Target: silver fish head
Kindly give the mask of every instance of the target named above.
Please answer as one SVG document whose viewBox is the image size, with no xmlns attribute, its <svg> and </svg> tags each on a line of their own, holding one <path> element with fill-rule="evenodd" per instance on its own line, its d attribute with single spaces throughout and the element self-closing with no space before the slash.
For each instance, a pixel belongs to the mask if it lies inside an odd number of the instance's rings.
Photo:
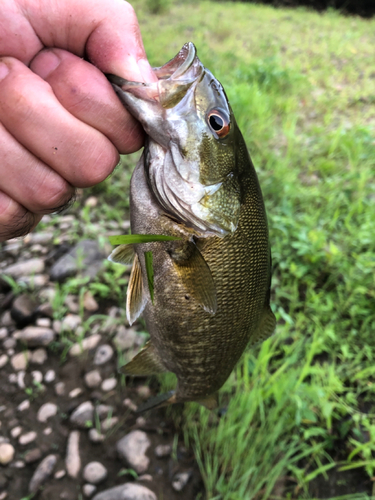
<svg viewBox="0 0 375 500">
<path fill-rule="evenodd" d="M 240 178 L 241 165 L 236 156 L 238 149 L 238 141 L 243 141 L 223 88 L 216 78 L 202 64 L 197 56 L 196 47 L 190 42 L 183 46 L 179 53 L 170 61 L 162 67 L 153 69 L 159 81 L 150 84 L 131 82 L 112 75 L 108 77 L 125 106 L 141 123 L 148 137 L 145 148 L 145 168 L 149 184 L 162 209 L 176 220 L 194 229 L 199 237 L 216 236 L 222 237 L 236 230 L 240 213 L 241 195 Z"/>
</svg>

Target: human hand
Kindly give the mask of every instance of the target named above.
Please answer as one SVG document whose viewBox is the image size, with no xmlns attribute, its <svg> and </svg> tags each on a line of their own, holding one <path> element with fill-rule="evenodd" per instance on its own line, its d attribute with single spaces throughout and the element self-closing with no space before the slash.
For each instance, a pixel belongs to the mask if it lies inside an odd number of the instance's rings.
<svg viewBox="0 0 375 500">
<path fill-rule="evenodd" d="M 155 77 L 146 58 L 136 17 L 132 7 L 122 0 L 62 0 L 56 3 L 45 0 L 2 0 L 0 29 L 0 241 L 25 234 L 35 227 L 44 214 L 59 210 L 67 204 L 73 195 L 75 187 L 88 187 L 104 180 L 112 171 L 118 162 L 118 154 L 134 152 L 143 145 L 143 133 L 141 127 L 123 107 L 102 72 L 116 74 L 133 81 L 154 81 Z"/>
</svg>

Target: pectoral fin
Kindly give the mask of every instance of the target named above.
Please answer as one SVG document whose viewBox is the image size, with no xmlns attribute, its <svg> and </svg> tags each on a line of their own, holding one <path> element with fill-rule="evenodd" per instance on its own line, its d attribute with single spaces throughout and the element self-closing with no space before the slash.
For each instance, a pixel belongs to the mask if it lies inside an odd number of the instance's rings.
<svg viewBox="0 0 375 500">
<path fill-rule="evenodd" d="M 181 249 L 171 254 L 173 261 L 181 279 L 187 291 L 200 305 L 204 310 L 215 315 L 217 308 L 217 299 L 216 288 L 211 271 L 196 245 L 190 241 L 185 243 Z"/>
<path fill-rule="evenodd" d="M 148 341 L 138 354 L 128 363 L 120 368 L 120 371 L 125 374 L 130 375 L 146 376 L 150 375 L 159 374 L 167 371 L 167 370 L 162 363 L 159 356 L 156 351 L 154 347 L 150 341 Z"/>
<path fill-rule="evenodd" d="M 140 316 L 146 304 L 146 296 L 143 289 L 143 284 L 141 267 L 139 261 L 138 255 L 135 255 L 132 269 L 129 281 L 127 293 L 126 309 L 126 313 L 129 324 L 132 325 L 136 319 Z"/>
<path fill-rule="evenodd" d="M 172 390 L 168 392 L 151 398 L 144 403 L 139 406 L 136 413 L 141 413 L 145 411 L 162 407 L 166 406 L 170 404 L 174 404 L 176 401 L 175 391 Z"/>
<path fill-rule="evenodd" d="M 116 247 L 109 256 L 107 259 L 113 262 L 118 263 L 125 265 L 131 265 L 133 261 L 135 254 L 134 248 L 132 244 L 123 244 Z"/>
<path fill-rule="evenodd" d="M 273 334 L 276 326 L 276 319 L 269 305 L 264 307 L 260 322 L 258 327 L 252 339 L 251 344 L 259 343 L 265 340 Z"/>
</svg>

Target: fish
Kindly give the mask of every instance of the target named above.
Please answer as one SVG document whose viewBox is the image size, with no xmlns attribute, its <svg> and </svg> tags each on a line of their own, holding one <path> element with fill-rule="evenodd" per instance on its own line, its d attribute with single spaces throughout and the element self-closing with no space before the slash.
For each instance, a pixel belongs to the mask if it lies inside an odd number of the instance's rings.
<svg viewBox="0 0 375 500">
<path fill-rule="evenodd" d="M 106 75 L 125 107 L 142 125 L 146 134 L 144 150 L 132 175 L 130 189 L 131 234 L 170 236 L 170 240 L 117 246 L 109 257 L 112 261 L 132 265 L 127 293 L 126 312 L 131 325 L 142 313 L 151 338 L 135 357 L 120 370 L 127 375 L 144 376 L 173 372 L 177 378 L 176 389 L 148 400 L 138 410 L 143 411 L 176 403 L 197 402 L 211 410 L 218 407 L 218 393 L 246 348 L 268 338 L 275 331 L 276 319 L 270 307 L 271 257 L 266 211 L 257 175 L 223 87 L 199 59 L 195 45 L 190 41 L 166 64 L 153 70 L 158 80 L 152 83 L 133 82 L 114 75 Z M 153 293 L 151 297 L 145 258 L 152 252 Z"/>
</svg>

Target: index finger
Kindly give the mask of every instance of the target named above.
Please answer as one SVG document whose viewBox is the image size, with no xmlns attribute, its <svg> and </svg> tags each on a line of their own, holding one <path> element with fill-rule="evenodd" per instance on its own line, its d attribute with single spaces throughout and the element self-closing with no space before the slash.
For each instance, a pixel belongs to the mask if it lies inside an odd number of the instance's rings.
<svg viewBox="0 0 375 500">
<path fill-rule="evenodd" d="M 28 65 L 35 55 L 44 47 L 58 47 L 69 51 L 81 57 L 86 57 L 103 72 L 116 74 L 133 81 L 155 81 L 156 78 L 147 60 L 136 15 L 131 5 L 123 0 L 68 0 L 53 3 L 49 0 L 40 0 L 34 3 L 27 0 L 4 0 L 2 7 L 3 12 L 11 12 L 11 16 L 5 16 L 0 19 L 0 55 L 15 57 Z M 18 36 L 14 36 L 15 31 Z"/>
</svg>

